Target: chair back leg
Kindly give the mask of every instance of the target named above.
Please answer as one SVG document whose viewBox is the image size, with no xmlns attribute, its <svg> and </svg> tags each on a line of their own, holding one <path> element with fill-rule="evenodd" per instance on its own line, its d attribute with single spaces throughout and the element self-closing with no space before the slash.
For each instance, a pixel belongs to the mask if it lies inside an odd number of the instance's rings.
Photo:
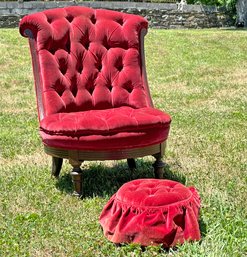
<svg viewBox="0 0 247 257">
<path fill-rule="evenodd" d="M 52 170 L 51 174 L 57 178 L 58 178 L 62 167 L 63 162 L 63 158 L 55 157 L 53 155 L 52 160 Z"/>
<path fill-rule="evenodd" d="M 132 173 L 136 168 L 136 164 L 135 159 L 131 158 L 129 159 L 127 159 L 128 166 Z"/>
</svg>

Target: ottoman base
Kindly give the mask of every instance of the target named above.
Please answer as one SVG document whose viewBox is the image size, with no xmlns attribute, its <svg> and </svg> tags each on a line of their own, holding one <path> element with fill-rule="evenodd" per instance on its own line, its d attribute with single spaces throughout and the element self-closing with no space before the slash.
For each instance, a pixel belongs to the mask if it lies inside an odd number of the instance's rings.
<svg viewBox="0 0 247 257">
<path fill-rule="evenodd" d="M 188 188 L 177 182 L 168 180 L 148 179 L 140 179 L 131 181 L 125 184 L 119 189 L 117 193 L 113 195 L 102 211 L 100 218 L 100 223 L 103 229 L 105 236 L 111 241 L 115 243 L 136 243 L 143 246 L 163 244 L 164 247 L 171 247 L 177 244 L 181 244 L 186 240 L 200 240 L 200 232 L 198 222 L 198 217 L 200 205 L 200 198 L 195 188 L 191 187 Z"/>
</svg>

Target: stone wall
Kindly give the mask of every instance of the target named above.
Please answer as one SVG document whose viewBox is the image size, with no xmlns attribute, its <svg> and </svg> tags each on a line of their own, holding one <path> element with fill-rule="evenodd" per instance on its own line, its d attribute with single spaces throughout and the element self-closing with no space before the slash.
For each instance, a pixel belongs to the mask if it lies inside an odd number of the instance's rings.
<svg viewBox="0 0 247 257">
<path fill-rule="evenodd" d="M 32 1 L 30 2 L 0 2 L 0 27 L 17 27 L 20 20 L 24 15 L 48 9 L 76 5 L 98 8 L 110 9 L 130 13 L 141 15 L 147 18 L 150 27 L 163 28 L 169 29 L 170 28 L 209 28 L 216 27 L 231 26 L 233 22 L 230 17 L 226 14 L 224 9 L 210 6 L 194 5 L 188 5 L 157 3 L 129 2 L 113 2 L 101 1 L 69 2 L 65 1 L 59 2 L 50 2 Z"/>
</svg>

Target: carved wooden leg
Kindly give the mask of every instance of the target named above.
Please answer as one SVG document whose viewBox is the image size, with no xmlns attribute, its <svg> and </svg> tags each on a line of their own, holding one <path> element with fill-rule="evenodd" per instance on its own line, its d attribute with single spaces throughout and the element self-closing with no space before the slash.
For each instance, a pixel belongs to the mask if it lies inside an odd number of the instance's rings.
<svg viewBox="0 0 247 257">
<path fill-rule="evenodd" d="M 71 175 L 74 187 L 74 190 L 73 195 L 77 196 L 78 197 L 82 197 L 83 193 L 83 174 L 81 169 L 80 166 L 82 162 L 80 161 L 71 161 L 70 159 L 70 163 L 73 167 L 73 170 L 71 171 Z"/>
<path fill-rule="evenodd" d="M 56 157 L 52 157 L 52 175 L 56 177 L 57 178 L 58 178 L 62 167 L 63 161 L 63 159 L 61 158 Z"/>
<path fill-rule="evenodd" d="M 131 158 L 132 159 L 127 159 L 128 166 L 131 171 L 134 171 L 136 168 L 136 164 L 135 159 Z"/>
<path fill-rule="evenodd" d="M 154 155 L 153 155 L 156 159 L 155 163 L 153 165 L 154 168 L 155 178 L 162 179 L 163 177 L 165 163 L 162 161 L 162 157 L 161 153 L 159 153 Z"/>
</svg>

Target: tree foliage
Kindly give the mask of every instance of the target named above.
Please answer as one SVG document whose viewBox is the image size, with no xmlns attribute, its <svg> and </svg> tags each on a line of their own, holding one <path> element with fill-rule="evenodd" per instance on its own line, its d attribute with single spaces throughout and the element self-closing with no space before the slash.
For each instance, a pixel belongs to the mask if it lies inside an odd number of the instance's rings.
<svg viewBox="0 0 247 257">
<path fill-rule="evenodd" d="M 188 4 L 202 4 L 209 5 L 224 6 L 230 9 L 234 9 L 236 4 L 237 0 L 187 0 Z"/>
<path fill-rule="evenodd" d="M 190 4 L 195 4 L 212 5 L 222 7 L 226 7 L 229 13 L 232 17 L 234 19 L 236 19 L 236 6 L 237 0 L 187 0 L 187 3 Z"/>
</svg>

